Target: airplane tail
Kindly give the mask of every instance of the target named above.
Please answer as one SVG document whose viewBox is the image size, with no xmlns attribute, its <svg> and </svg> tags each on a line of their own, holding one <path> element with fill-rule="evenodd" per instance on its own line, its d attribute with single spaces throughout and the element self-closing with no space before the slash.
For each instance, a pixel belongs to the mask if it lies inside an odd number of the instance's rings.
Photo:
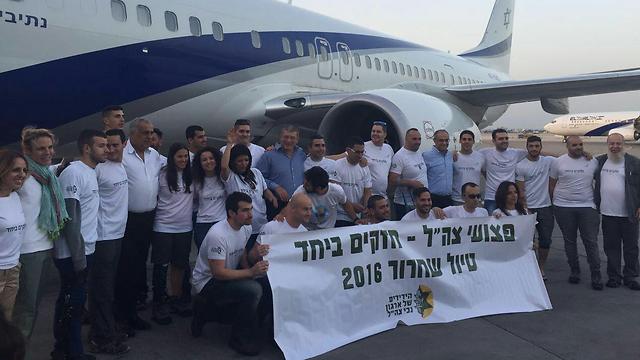
<svg viewBox="0 0 640 360">
<path fill-rule="evenodd" d="M 510 55 L 512 39 L 512 34 L 514 14 L 514 6 L 515 0 L 496 0 L 492 13 L 482 40 L 478 46 L 459 55 L 489 67 L 505 73 L 509 73 L 510 61 Z"/>
</svg>

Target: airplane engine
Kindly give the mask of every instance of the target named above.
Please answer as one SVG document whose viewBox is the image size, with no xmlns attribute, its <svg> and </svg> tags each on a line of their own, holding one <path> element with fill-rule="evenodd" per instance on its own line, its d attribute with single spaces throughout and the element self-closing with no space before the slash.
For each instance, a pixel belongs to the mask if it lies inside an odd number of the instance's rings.
<svg viewBox="0 0 640 360">
<path fill-rule="evenodd" d="M 609 134 L 615 134 L 613 133 L 621 134 L 627 142 L 628 141 L 635 141 L 640 140 L 640 132 L 637 128 L 633 128 L 629 126 L 621 128 L 620 128 L 609 131 Z"/>
<path fill-rule="evenodd" d="M 447 129 L 451 137 L 450 147 L 453 148 L 460 132 L 467 129 L 473 131 L 476 135 L 476 139 L 480 140 L 480 132 L 477 126 L 469 116 L 457 107 L 432 96 L 417 92 L 399 89 L 379 89 L 356 94 L 345 98 L 334 105 L 324 117 L 318 130 L 327 140 L 327 153 L 336 153 L 344 151 L 347 139 L 351 136 L 358 136 L 364 139 L 369 139 L 371 126 L 374 121 L 383 121 L 387 123 L 388 136 L 387 141 L 397 151 L 403 144 L 405 132 L 411 128 L 418 128 L 422 135 L 422 150 L 433 145 L 433 133 L 439 129 Z"/>
</svg>

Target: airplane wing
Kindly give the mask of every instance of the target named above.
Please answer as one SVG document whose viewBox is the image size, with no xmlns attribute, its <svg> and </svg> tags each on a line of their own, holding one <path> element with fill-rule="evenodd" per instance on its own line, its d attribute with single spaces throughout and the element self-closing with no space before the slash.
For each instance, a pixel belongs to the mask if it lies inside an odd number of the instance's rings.
<svg viewBox="0 0 640 360">
<path fill-rule="evenodd" d="M 623 70 L 562 77 L 519 81 L 515 80 L 486 84 L 462 85 L 449 87 L 444 89 L 449 93 L 467 102 L 477 106 L 494 106 L 540 100 L 545 101 L 561 100 L 571 97 L 636 90 L 640 90 L 640 70 L 636 69 Z M 556 113 L 546 108 L 548 112 Z"/>
</svg>

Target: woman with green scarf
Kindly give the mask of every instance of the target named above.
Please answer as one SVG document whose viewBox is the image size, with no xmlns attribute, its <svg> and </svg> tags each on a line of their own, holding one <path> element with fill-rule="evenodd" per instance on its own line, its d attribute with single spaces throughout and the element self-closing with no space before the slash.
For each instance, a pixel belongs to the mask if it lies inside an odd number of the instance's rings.
<svg viewBox="0 0 640 360">
<path fill-rule="evenodd" d="M 41 296 L 41 290 L 44 271 L 50 269 L 51 263 L 51 250 L 53 246 L 53 240 L 58 238 L 65 223 L 69 220 L 58 180 L 50 168 L 54 153 L 55 135 L 47 129 L 25 128 L 22 134 L 22 149 L 28 163 L 30 175 L 18 193 L 20 197 L 26 220 L 26 227 L 24 240 L 21 249 L 20 262 L 22 266 L 20 276 L 20 284 L 13 316 L 14 322 L 27 338 L 31 335 L 37 315 L 37 311 Z"/>
</svg>

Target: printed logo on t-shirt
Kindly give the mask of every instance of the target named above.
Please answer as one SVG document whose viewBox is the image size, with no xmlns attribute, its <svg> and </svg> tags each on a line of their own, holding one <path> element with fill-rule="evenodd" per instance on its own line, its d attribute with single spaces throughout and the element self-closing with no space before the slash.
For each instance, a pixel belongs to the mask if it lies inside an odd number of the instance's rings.
<svg viewBox="0 0 640 360">
<path fill-rule="evenodd" d="M 565 173 L 578 174 L 586 173 L 585 172 L 585 170 L 581 169 L 564 169 Z"/>
<path fill-rule="evenodd" d="M 116 188 L 123 187 L 121 186 L 128 185 L 128 180 L 125 179 L 125 180 L 119 182 L 113 183 L 113 187 Z"/>
<path fill-rule="evenodd" d="M 422 167 L 426 164 L 422 163 L 418 163 L 413 165 L 415 166 L 413 167 L 416 167 L 421 170 L 422 170 Z"/>
<path fill-rule="evenodd" d="M 6 228 L 6 231 L 9 233 L 18 231 L 22 231 L 26 228 L 26 224 L 22 224 L 20 225 L 14 226 Z"/>
<path fill-rule="evenodd" d="M 603 168 L 602 171 L 610 174 L 618 174 L 621 172 L 617 169 L 609 169 Z"/>
<path fill-rule="evenodd" d="M 313 206 L 313 211 L 312 211 L 319 223 L 321 223 L 325 221 L 326 217 L 328 217 L 329 213 L 329 209 L 323 205 L 319 205 L 317 206 Z"/>
<path fill-rule="evenodd" d="M 214 247 L 213 251 L 219 254 L 223 253 L 222 252 L 222 248 L 219 246 L 215 248 Z"/>
<path fill-rule="evenodd" d="M 67 192 L 77 193 L 78 189 L 76 185 L 70 185 L 65 188 Z"/>
<path fill-rule="evenodd" d="M 371 158 L 369 158 L 368 161 L 373 162 L 385 164 L 389 162 L 385 159 Z"/>
</svg>

